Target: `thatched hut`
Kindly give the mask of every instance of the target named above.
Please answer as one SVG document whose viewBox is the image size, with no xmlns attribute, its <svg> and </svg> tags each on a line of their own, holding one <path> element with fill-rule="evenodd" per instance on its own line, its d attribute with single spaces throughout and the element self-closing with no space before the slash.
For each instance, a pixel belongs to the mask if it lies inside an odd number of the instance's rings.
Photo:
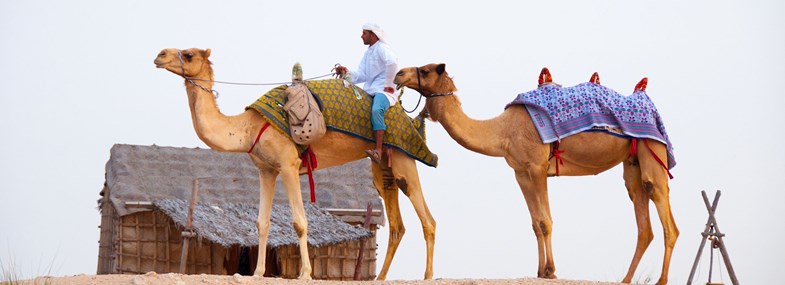
<svg viewBox="0 0 785 285">
<path fill-rule="evenodd" d="M 185 269 L 188 274 L 253 274 L 258 252 L 258 236 L 255 224 L 258 211 L 259 191 L 258 171 L 245 154 L 223 153 L 205 149 L 125 145 L 112 146 L 106 168 L 106 179 L 99 204 L 102 216 L 97 274 L 138 274 L 153 271 L 161 273 L 180 271 L 184 234 L 190 236 Z M 317 204 L 305 203 L 309 230 L 309 251 L 315 279 L 349 280 L 353 277 L 359 251 L 363 249 L 361 279 L 374 279 L 376 274 L 376 228 L 384 223 L 381 200 L 372 184 L 369 161 L 362 160 L 337 167 L 317 171 L 313 174 L 317 185 Z M 271 218 L 267 255 L 267 275 L 295 279 L 299 271 L 299 252 L 287 198 L 280 181 L 278 180 Z M 372 204 L 371 226 L 368 230 L 361 227 L 368 203 Z M 198 189 L 191 217 L 192 231 L 186 231 L 194 188 Z M 303 196 L 309 198 L 307 177 L 301 177 Z"/>
</svg>

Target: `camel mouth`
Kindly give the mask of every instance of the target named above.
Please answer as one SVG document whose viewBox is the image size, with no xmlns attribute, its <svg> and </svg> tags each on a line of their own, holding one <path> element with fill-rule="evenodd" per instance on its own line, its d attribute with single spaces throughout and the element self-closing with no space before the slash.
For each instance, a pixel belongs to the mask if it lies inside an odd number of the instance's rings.
<svg viewBox="0 0 785 285">
<path fill-rule="evenodd" d="M 163 62 L 156 60 L 155 59 L 154 63 L 157 69 L 158 68 L 163 68 L 170 62 Z"/>
</svg>

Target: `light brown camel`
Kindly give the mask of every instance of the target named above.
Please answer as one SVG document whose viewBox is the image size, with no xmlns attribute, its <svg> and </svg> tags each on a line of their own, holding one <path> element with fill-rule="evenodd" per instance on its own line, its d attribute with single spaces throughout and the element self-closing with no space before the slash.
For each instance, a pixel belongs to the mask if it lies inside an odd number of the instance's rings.
<svg viewBox="0 0 785 285">
<path fill-rule="evenodd" d="M 515 105 L 508 108 L 500 115 L 488 120 L 473 120 L 463 112 L 459 99 L 454 93 L 457 89 L 445 70 L 445 64 L 430 64 L 417 68 L 413 67 L 400 69 L 394 81 L 399 88 L 406 87 L 414 89 L 427 98 L 424 110 L 428 112 L 432 120 L 441 123 L 450 136 L 465 148 L 488 156 L 503 157 L 514 172 L 530 213 L 533 229 L 537 238 L 539 262 L 537 273 L 539 278 L 556 278 L 551 242 L 552 222 L 547 192 L 547 177 L 556 174 L 549 160 L 550 144 L 543 144 L 525 106 Z M 638 151 L 636 155 L 630 155 L 631 141 L 599 132 L 584 132 L 561 139 L 560 148 L 565 151 L 561 156 L 564 162 L 560 167 L 559 174 L 567 176 L 595 175 L 623 162 L 625 184 L 634 207 L 638 231 L 637 247 L 631 263 L 623 282 L 630 282 L 641 258 L 653 238 L 649 214 L 648 201 L 652 200 L 656 207 L 664 230 L 665 248 L 662 271 L 658 284 L 666 284 L 672 251 L 679 233 L 672 216 L 669 201 L 668 175 L 665 169 L 657 163 L 649 151 Z M 648 140 L 654 152 L 661 158 L 666 158 L 666 146 L 657 141 Z"/>
<path fill-rule="evenodd" d="M 163 49 L 154 60 L 155 65 L 185 78 L 185 85 L 194 128 L 199 138 L 212 149 L 224 152 L 248 152 L 251 147 L 250 158 L 259 169 L 260 185 L 259 212 L 257 222 L 259 237 L 259 247 L 258 262 L 253 275 L 264 276 L 269 223 L 276 177 L 281 175 L 291 207 L 295 230 L 298 236 L 301 258 L 300 279 L 310 279 L 312 271 L 307 246 L 307 223 L 304 210 L 299 177 L 305 170 L 301 168 L 301 161 L 293 141 L 278 131 L 270 130 L 264 132 L 254 146 L 254 140 L 266 121 L 256 110 L 247 110 L 236 116 L 226 116 L 219 111 L 212 90 L 214 74 L 209 60 L 210 49 Z M 406 187 L 406 193 L 421 221 L 427 248 L 425 279 L 432 279 L 432 262 L 436 224 L 425 202 L 414 160 L 401 152 L 392 151 L 390 158 L 394 177 L 398 187 Z M 373 143 L 342 133 L 328 130 L 324 137 L 312 145 L 320 169 L 339 165 L 353 161 L 366 158 L 365 150 L 373 148 Z M 394 186 L 384 190 L 382 180 L 382 168 L 374 162 L 371 168 L 374 185 L 383 199 L 389 223 L 389 235 L 388 246 L 382 269 L 377 278 L 384 280 L 405 230 L 399 210 L 398 188 Z"/>
</svg>

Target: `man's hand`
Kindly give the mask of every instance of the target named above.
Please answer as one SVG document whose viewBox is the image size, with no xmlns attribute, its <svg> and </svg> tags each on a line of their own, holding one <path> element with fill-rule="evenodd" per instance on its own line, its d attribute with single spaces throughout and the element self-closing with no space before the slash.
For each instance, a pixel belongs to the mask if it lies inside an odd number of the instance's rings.
<svg viewBox="0 0 785 285">
<path fill-rule="evenodd" d="M 384 91 L 385 92 L 392 94 L 394 93 L 394 88 L 392 87 L 386 87 L 383 89 Z"/>
<path fill-rule="evenodd" d="M 330 71 L 335 71 L 334 76 L 337 78 L 343 79 L 348 71 L 349 70 L 345 67 L 338 64 L 336 64 L 334 68 Z"/>
</svg>

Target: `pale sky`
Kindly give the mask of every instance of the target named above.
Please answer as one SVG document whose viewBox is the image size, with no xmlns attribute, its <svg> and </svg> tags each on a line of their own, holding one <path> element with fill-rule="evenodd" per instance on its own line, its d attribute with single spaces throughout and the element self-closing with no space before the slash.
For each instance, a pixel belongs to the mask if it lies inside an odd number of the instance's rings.
<svg viewBox="0 0 785 285">
<path fill-rule="evenodd" d="M 785 181 L 780 177 L 785 171 L 783 93 L 781 85 L 785 76 L 785 3 L 778 1 L 529 1 L 513 4 L 509 1 L 334 1 L 113 1 L 0 1 L 0 132 L 0 260 L 7 265 L 12 261 L 23 276 L 43 275 L 52 264 L 51 275 L 96 274 L 100 216 L 96 207 L 111 146 L 117 143 L 206 148 L 193 131 L 182 78 L 155 68 L 152 61 L 162 48 L 211 48 L 216 80 L 259 83 L 287 81 L 293 63 L 301 61 L 307 77 L 325 74 L 337 62 L 355 68 L 365 49 L 360 38 L 362 23 L 373 21 L 384 27 L 402 68 L 443 61 L 456 84 L 466 113 L 477 120 L 495 117 L 518 94 L 535 88 L 540 68 L 549 67 L 556 81 L 568 87 L 586 81 L 595 70 L 600 73 L 602 84 L 627 95 L 642 77 L 649 77 L 648 94 L 658 107 L 675 148 L 676 165 L 670 185 L 673 215 L 681 232 L 671 263 L 670 282 L 684 284 L 694 260 L 707 216 L 699 191 L 723 190 L 716 216 L 739 280 L 747 284 L 781 283 L 785 245 L 780 239 L 785 235 Z M 438 169 L 418 164 L 426 199 L 436 221 L 435 278 L 516 278 L 537 276 L 536 242 L 526 205 L 511 171 L 502 158 L 488 157 L 468 151 L 453 141 L 439 124 L 427 124 L 428 145 L 440 158 Z M 620 166 L 596 176 L 549 178 L 556 273 L 560 278 L 611 281 L 623 279 L 634 251 L 637 234 L 632 205 L 623 183 Z M 389 279 L 421 279 L 425 268 L 425 247 L 419 222 L 410 204 L 401 202 L 407 232 L 390 269 Z M 235 115 L 272 87 L 215 86 L 221 93 L 218 103 L 225 114 Z M 640 265 L 634 280 L 656 282 L 660 273 L 663 248 L 662 229 L 651 205 L 655 238 Z M 706 249 L 695 283 L 706 282 L 709 265 Z M 379 269 L 386 249 L 387 227 L 379 230 Z M 417 93 L 407 90 L 403 106 L 414 108 Z"/>
</svg>

